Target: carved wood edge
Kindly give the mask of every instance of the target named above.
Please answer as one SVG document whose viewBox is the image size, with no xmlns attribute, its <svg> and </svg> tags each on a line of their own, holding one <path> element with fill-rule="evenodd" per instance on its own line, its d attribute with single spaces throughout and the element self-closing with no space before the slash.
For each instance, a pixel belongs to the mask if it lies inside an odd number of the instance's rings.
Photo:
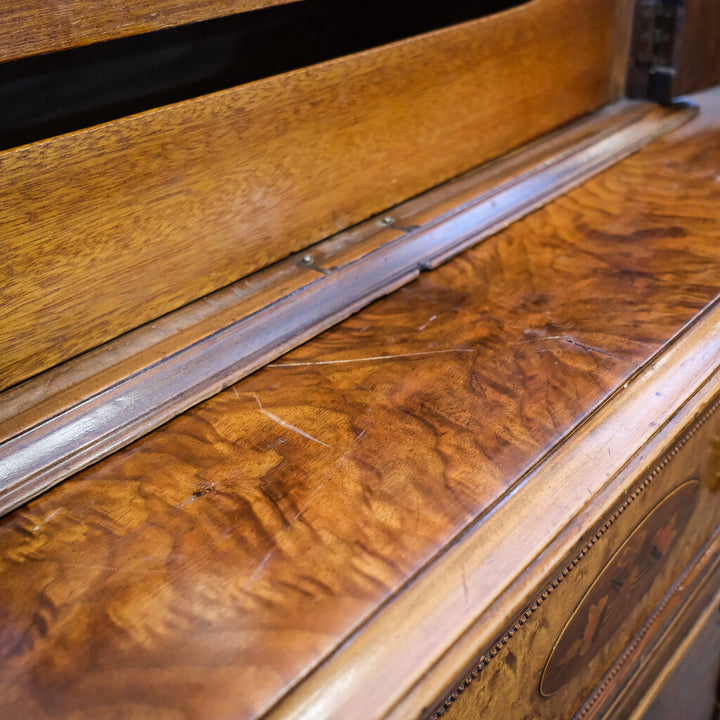
<svg viewBox="0 0 720 720">
<path fill-rule="evenodd" d="M 429 720 L 439 720 L 464 691 L 470 685 L 522 628 L 537 610 L 549 599 L 551 595 L 585 558 L 595 545 L 611 528 L 622 514 L 657 478 L 686 444 L 720 407 L 719 395 L 693 423 L 682 436 L 643 479 L 639 481 L 598 529 L 535 598 L 525 608 L 487 651 L 480 655 L 473 667 L 457 685 L 436 707 L 429 716 Z M 672 600 L 696 564 L 692 561 L 654 610 L 605 676 L 588 700 L 574 716 L 574 720 L 586 720 L 593 707 L 600 699 L 615 677 L 643 645 L 643 641 L 652 627 Z M 694 558 L 707 551 L 707 546 L 713 546 L 712 539 Z M 715 532 L 714 541 L 720 540 L 720 532 Z"/>
<path fill-rule="evenodd" d="M 338 647 L 262 716 L 268 720 L 290 717 L 306 720 L 319 716 L 352 718 L 402 718 L 426 716 L 482 647 L 494 648 L 506 634 L 515 635 L 514 627 L 524 612 L 533 612 L 553 593 L 545 587 L 562 557 L 583 557 L 598 540 L 592 538 L 603 519 L 622 514 L 616 499 L 632 486 L 635 500 L 653 480 L 636 480 L 658 455 L 676 446 L 675 437 L 707 419 L 708 399 L 720 406 L 720 296 L 674 339 L 644 365 L 605 402 L 522 476 L 500 501 L 475 520 Z M 577 551 L 577 537 L 589 537 L 587 545 Z"/>
<path fill-rule="evenodd" d="M 401 235 L 342 265 L 326 268 L 317 267 L 311 254 L 305 264 L 317 270 L 320 276 L 247 316 L 134 371 L 93 394 L 60 409 L 39 424 L 20 430 L 0 445 L 0 513 L 11 510 L 87 466 L 108 455 L 235 382 L 384 295 L 414 279 L 423 270 L 432 269 L 642 147 L 655 138 L 692 118 L 698 110 L 692 105 L 684 104 L 669 108 L 656 108 L 628 122 L 621 121 L 591 137 L 553 151 L 552 156 L 491 190 L 448 210 L 421 226 L 405 228 Z"/>
</svg>

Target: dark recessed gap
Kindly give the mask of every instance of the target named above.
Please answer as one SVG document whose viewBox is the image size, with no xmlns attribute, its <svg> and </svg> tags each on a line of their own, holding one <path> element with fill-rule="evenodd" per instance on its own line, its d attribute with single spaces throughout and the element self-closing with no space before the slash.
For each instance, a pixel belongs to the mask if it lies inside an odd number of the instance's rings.
<svg viewBox="0 0 720 720">
<path fill-rule="evenodd" d="M 306 0 L 191 25 L 0 64 L 0 150 L 18 146 L 153 108 L 310 65 L 524 4 L 531 0 L 448 0 L 431 2 L 411 0 Z"/>
</svg>

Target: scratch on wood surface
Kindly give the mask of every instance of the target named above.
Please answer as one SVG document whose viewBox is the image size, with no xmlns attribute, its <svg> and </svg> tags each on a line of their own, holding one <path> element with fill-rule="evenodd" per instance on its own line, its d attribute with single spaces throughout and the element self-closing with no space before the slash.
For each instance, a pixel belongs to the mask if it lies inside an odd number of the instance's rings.
<svg viewBox="0 0 720 720">
<path fill-rule="evenodd" d="M 56 515 L 64 509 L 62 508 L 58 508 L 46 516 L 46 517 L 42 523 L 46 523 L 50 520 Z"/>
<path fill-rule="evenodd" d="M 40 529 L 40 527 L 48 522 L 56 515 L 65 508 L 58 508 L 45 517 L 43 520 L 34 526 L 33 531 L 36 531 Z"/>
<path fill-rule="evenodd" d="M 253 393 L 258 404 L 260 412 L 267 417 L 283 427 L 305 438 L 330 449 L 332 449 L 330 445 L 312 436 L 301 429 L 283 420 L 273 413 L 264 409 L 256 393 Z"/>
<path fill-rule="evenodd" d="M 248 582 L 252 581 L 263 569 L 276 549 L 277 548 L 273 547 L 269 551 L 258 565 L 249 578 Z"/>
<path fill-rule="evenodd" d="M 201 497 L 208 495 L 212 493 L 215 487 L 215 483 L 210 483 L 212 484 L 202 486 L 196 490 L 192 493 L 189 499 L 179 505 L 175 506 L 179 509 L 184 507 L 190 503 Z"/>
<path fill-rule="evenodd" d="M 419 331 L 425 330 L 427 326 L 437 318 L 437 315 L 432 315 L 428 320 L 427 322 L 420 326 L 418 328 Z"/>
<path fill-rule="evenodd" d="M 279 368 L 284 367 L 294 367 L 324 365 L 345 364 L 350 363 L 411 358 L 423 356 L 456 353 L 470 353 L 474 350 L 463 348 L 448 349 L 407 353 L 391 355 L 372 356 L 366 357 L 332 360 L 289 363 L 279 363 L 269 364 L 267 367 Z"/>
<path fill-rule="evenodd" d="M 556 335 L 554 336 L 548 336 L 533 338 L 526 340 L 520 341 L 520 344 L 551 340 L 562 340 L 589 352 L 594 352 L 615 358 L 619 357 L 615 354 L 597 347 L 580 342 L 570 335 Z"/>
</svg>

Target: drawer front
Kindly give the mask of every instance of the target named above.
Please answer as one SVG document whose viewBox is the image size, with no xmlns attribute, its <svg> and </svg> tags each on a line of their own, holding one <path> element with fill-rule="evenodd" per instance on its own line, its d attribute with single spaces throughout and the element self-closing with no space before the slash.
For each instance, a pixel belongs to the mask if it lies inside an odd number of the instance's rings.
<svg viewBox="0 0 720 720">
<path fill-rule="evenodd" d="M 627 673 L 644 644 L 639 640 L 655 631 L 653 623 L 667 604 L 668 592 L 714 535 L 720 515 L 720 398 L 716 397 L 655 461 L 619 497 L 614 512 L 601 521 L 590 538 L 583 538 L 575 552 L 549 577 L 545 588 L 499 639 L 496 645 L 478 656 L 470 668 L 429 716 L 465 719 L 481 717 L 511 719 L 572 718 L 579 710 L 584 718 L 592 716 L 595 703 L 583 705 L 611 666 L 615 675 L 613 687 L 623 683 L 623 667 Z"/>
</svg>

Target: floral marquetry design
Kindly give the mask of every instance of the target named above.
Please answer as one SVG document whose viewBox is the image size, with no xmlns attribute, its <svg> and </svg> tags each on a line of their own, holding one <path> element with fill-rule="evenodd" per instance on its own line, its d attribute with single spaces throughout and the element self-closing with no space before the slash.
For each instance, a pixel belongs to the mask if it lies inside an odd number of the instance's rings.
<svg viewBox="0 0 720 720">
<path fill-rule="evenodd" d="M 541 678 L 540 693 L 550 697 L 581 672 L 622 626 L 629 612 L 639 604 L 662 569 L 669 554 L 688 523 L 695 507 L 700 486 L 699 481 L 694 479 L 686 482 L 665 496 L 644 518 L 606 564 L 579 603 L 554 644 Z"/>
</svg>

